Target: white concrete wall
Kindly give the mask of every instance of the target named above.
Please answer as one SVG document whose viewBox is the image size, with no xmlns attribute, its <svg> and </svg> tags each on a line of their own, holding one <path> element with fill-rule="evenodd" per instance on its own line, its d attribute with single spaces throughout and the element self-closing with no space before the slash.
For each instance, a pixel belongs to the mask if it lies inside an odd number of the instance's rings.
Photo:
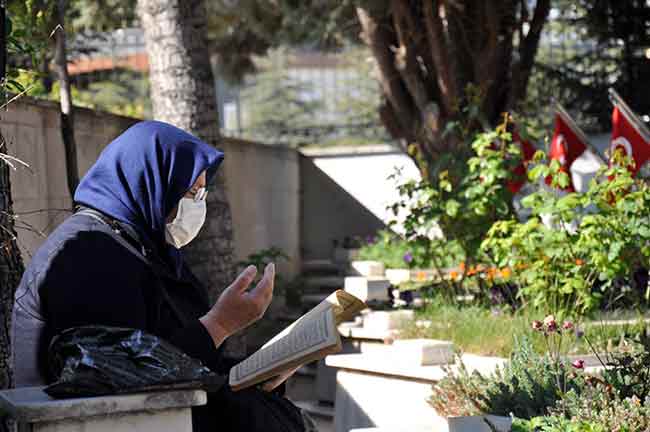
<svg viewBox="0 0 650 432">
<path fill-rule="evenodd" d="M 235 235 L 235 253 L 238 260 L 244 259 L 247 255 L 260 249 L 275 246 L 282 248 L 291 258 L 291 263 L 279 266 L 289 277 L 295 275 L 300 267 L 299 214 L 299 155 L 291 149 L 267 146 L 243 141 L 224 140 L 225 161 L 223 166 L 226 171 Z M 8 152 L 31 165 L 29 170 L 18 168 L 12 175 L 12 189 L 20 246 L 26 262 L 45 238 L 36 232 L 49 233 L 68 215 L 71 204 L 66 182 L 64 148 L 60 135 L 58 106 L 53 103 L 25 98 L 10 105 L 7 111 L 0 112 L 0 128 L 8 143 Z M 104 146 L 137 120 L 85 109 L 76 109 L 75 114 L 79 169 L 82 175 L 94 162 Z"/>
<path fill-rule="evenodd" d="M 365 146 L 316 149 L 306 149 L 301 151 L 304 157 L 301 166 L 301 179 L 303 191 L 302 240 L 304 258 L 324 259 L 331 256 L 333 240 L 340 242 L 347 236 L 358 236 L 363 238 L 384 228 L 395 216 L 386 208 L 399 200 L 399 194 L 396 187 L 396 180 L 389 178 L 397 169 L 401 170 L 401 181 L 421 178 L 419 172 L 409 157 L 399 150 L 389 146 Z"/>
<path fill-rule="evenodd" d="M 233 217 L 236 254 L 240 259 L 256 251 L 273 246 L 280 248 L 291 258 L 288 262 L 278 262 L 278 269 L 285 275 L 296 276 L 300 269 L 300 184 L 299 155 L 296 151 L 282 147 L 265 145 L 234 139 L 225 141 L 223 147 L 225 154 L 224 166 L 228 185 L 228 195 Z"/>
</svg>

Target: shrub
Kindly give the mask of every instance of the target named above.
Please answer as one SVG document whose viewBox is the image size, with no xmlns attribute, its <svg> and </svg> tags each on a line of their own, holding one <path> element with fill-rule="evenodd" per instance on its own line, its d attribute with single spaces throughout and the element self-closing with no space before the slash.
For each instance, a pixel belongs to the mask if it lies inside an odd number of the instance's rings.
<svg viewBox="0 0 650 432">
<path fill-rule="evenodd" d="M 560 400 L 562 393 L 557 385 L 564 389 L 572 389 L 579 394 L 582 384 L 580 376 L 574 375 L 569 376 L 568 370 L 563 363 L 558 363 L 549 356 L 536 354 L 527 339 L 522 339 L 507 364 L 497 369 L 493 375 L 485 376 L 475 371 L 470 373 L 461 360 L 458 372 L 447 370 L 448 375 L 433 387 L 433 393 L 429 402 L 440 415 L 447 416 L 490 414 L 507 416 L 512 415 L 519 418 L 528 419 L 546 414 Z"/>
<path fill-rule="evenodd" d="M 650 431 L 650 344 L 647 329 L 634 346 L 629 346 L 629 350 L 609 355 L 606 368 L 600 376 L 588 376 L 584 378 L 584 384 L 579 392 L 573 389 L 563 394 L 562 401 L 552 408 L 547 416 L 534 418 L 529 421 L 515 420 L 512 431 L 518 432 L 608 432 L 612 431 L 623 432 Z"/>
<path fill-rule="evenodd" d="M 522 203 L 532 211 L 532 217 L 523 223 L 509 217 L 493 225 L 482 244 L 482 250 L 501 267 L 510 267 L 513 271 L 513 279 L 520 287 L 519 293 L 524 300 L 536 308 L 549 311 L 563 316 L 588 314 L 598 307 L 607 293 L 612 297 L 630 296 L 635 290 L 628 287 L 636 282 L 630 277 L 638 268 L 647 267 L 650 254 L 650 185 L 643 181 L 632 178 L 625 162 L 619 161 L 611 167 L 602 169 L 598 177 L 591 182 L 588 191 L 583 194 L 572 193 L 560 194 L 550 189 L 541 189 L 525 198 Z M 540 163 L 530 173 L 532 180 L 541 180 L 551 176 L 555 187 L 567 186 L 568 175 L 561 171 L 556 160 L 547 165 Z M 638 287 L 636 291 L 645 294 L 646 286 Z M 542 156 L 538 153 L 535 160 L 540 161 Z M 552 223 L 543 223 L 543 218 Z"/>
<path fill-rule="evenodd" d="M 473 154 L 468 158 L 455 164 L 456 169 L 432 170 L 438 173 L 430 179 L 407 182 L 397 186 L 402 199 L 392 206 L 396 216 L 407 213 L 403 223 L 406 238 L 419 251 L 418 258 L 423 262 L 429 264 L 440 271 L 448 262 L 450 255 L 457 255 L 465 264 L 460 277 L 445 280 L 443 288 L 451 299 L 460 294 L 467 294 L 466 276 L 469 269 L 479 263 L 485 263 L 480 247 L 482 240 L 495 221 L 514 219 L 515 213 L 512 204 L 512 194 L 506 185 L 514 176 L 515 167 L 521 163 L 520 144 L 512 142 L 509 119 L 506 115 L 503 123 L 494 130 L 478 134 L 472 144 Z M 459 252 L 450 254 L 455 248 Z"/>
<path fill-rule="evenodd" d="M 364 260 L 369 260 L 382 262 L 388 268 L 410 268 L 413 264 L 414 253 L 418 252 L 405 240 L 396 234 L 388 230 L 384 230 L 379 232 L 376 236 L 366 239 L 366 242 L 359 248 L 359 259 Z"/>
<path fill-rule="evenodd" d="M 515 420 L 511 432 L 638 432 L 650 430 L 650 400 L 642 401 L 635 397 L 620 399 L 609 400 L 600 393 L 594 392 L 581 397 L 571 393 L 567 394 L 566 402 L 569 407 L 570 414 L 558 413 L 548 416 L 534 418 L 530 420 Z"/>
</svg>

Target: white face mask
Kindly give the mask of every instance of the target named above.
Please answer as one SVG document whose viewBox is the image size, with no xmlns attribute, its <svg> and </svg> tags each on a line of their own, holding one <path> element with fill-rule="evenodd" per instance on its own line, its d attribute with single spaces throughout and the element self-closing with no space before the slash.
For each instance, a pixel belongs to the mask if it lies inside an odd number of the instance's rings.
<svg viewBox="0 0 650 432">
<path fill-rule="evenodd" d="M 179 249 L 192 241 L 198 234 L 205 221 L 207 209 L 206 210 L 205 192 L 199 192 L 196 198 L 182 198 L 179 203 L 177 214 L 172 222 L 166 224 L 165 238 L 168 243 Z"/>
</svg>

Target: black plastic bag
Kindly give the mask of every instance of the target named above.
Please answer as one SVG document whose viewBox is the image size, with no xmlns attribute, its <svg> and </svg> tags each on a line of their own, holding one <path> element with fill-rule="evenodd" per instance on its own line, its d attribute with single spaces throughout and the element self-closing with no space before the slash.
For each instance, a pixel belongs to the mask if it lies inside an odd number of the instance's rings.
<svg viewBox="0 0 650 432">
<path fill-rule="evenodd" d="M 199 360 L 193 359 L 171 344 L 155 336 L 140 330 L 110 327 L 86 326 L 66 330 L 54 338 L 50 346 L 48 356 L 52 375 L 57 381 L 43 389 L 50 396 L 58 398 L 82 397 L 172 389 L 202 388 L 209 391 L 217 391 L 225 382 L 225 377 L 214 373 L 204 366 Z"/>
</svg>

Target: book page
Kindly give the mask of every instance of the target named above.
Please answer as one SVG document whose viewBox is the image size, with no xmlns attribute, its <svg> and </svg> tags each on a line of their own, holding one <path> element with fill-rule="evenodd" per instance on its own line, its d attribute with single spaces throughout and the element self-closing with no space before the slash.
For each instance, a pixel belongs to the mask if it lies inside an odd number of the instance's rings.
<svg viewBox="0 0 650 432">
<path fill-rule="evenodd" d="M 315 307 L 274 337 L 259 350 L 231 369 L 230 374 L 230 384 L 233 389 L 240 389 L 257 383 L 310 361 L 325 357 L 326 355 L 340 350 L 341 342 L 337 327 L 341 322 L 351 319 L 354 315 L 367 307 L 363 302 L 351 294 L 341 290 L 337 290 Z"/>
<path fill-rule="evenodd" d="M 342 322 L 350 320 L 355 315 L 367 307 L 365 303 L 353 295 L 342 290 L 337 290 L 308 312 L 266 343 L 262 348 L 263 349 L 272 344 L 292 330 L 292 327 L 305 320 L 309 320 L 328 309 L 332 309 L 334 313 L 335 323 L 337 326 Z"/>
<path fill-rule="evenodd" d="M 340 348 L 340 338 L 336 329 L 334 311 L 329 307 L 317 314 L 306 314 L 274 338 L 274 342 L 265 346 L 230 370 L 230 385 L 235 389 L 255 384 L 300 364 L 305 359 L 316 353 L 323 351 L 331 352 Z"/>
</svg>

